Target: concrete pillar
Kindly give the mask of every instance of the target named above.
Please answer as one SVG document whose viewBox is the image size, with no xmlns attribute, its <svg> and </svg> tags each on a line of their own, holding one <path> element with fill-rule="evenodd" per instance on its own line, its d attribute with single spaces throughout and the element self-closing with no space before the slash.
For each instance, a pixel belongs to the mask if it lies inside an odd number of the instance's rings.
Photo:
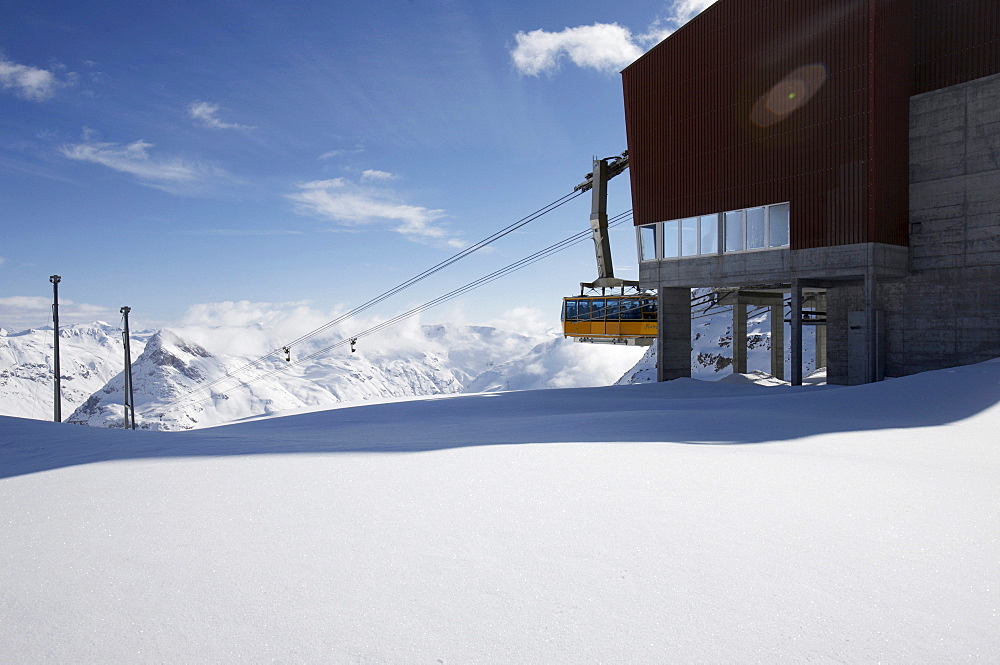
<svg viewBox="0 0 1000 665">
<path fill-rule="evenodd" d="M 664 381 L 691 376 L 691 292 L 689 288 L 659 288 L 658 295 L 657 380 Z"/>
<path fill-rule="evenodd" d="M 867 367 L 866 382 L 874 382 L 882 380 L 880 349 L 881 344 L 880 325 L 877 298 L 877 281 L 874 273 L 870 268 L 865 274 L 865 312 Z"/>
<path fill-rule="evenodd" d="M 819 369 L 827 366 L 827 325 L 819 324 L 815 326 L 815 367 Z M 821 312 L 826 316 L 827 309 L 826 294 L 818 294 L 816 297 L 816 309 Z"/>
<path fill-rule="evenodd" d="M 803 339 L 802 312 L 803 300 L 801 284 L 798 279 L 793 279 L 791 286 L 791 341 L 790 356 L 791 372 L 790 381 L 791 385 L 802 385 L 802 343 Z"/>
<path fill-rule="evenodd" d="M 771 305 L 769 309 L 770 313 L 771 371 L 771 375 L 782 380 L 785 378 L 784 364 L 784 329 L 783 304 Z"/>
<path fill-rule="evenodd" d="M 733 357 L 733 372 L 743 374 L 747 373 L 747 314 L 746 305 L 741 302 L 737 295 L 737 302 L 733 307 L 732 347 Z"/>
</svg>

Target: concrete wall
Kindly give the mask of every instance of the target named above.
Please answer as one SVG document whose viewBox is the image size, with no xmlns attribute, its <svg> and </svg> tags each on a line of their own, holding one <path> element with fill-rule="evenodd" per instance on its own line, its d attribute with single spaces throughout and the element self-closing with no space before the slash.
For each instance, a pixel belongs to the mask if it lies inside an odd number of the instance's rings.
<svg viewBox="0 0 1000 665">
<path fill-rule="evenodd" d="M 878 287 L 878 308 L 884 312 L 885 331 L 883 345 L 886 376 L 900 376 L 933 369 L 973 363 L 1000 356 L 1000 74 L 912 97 L 910 108 L 910 231 L 909 276 L 900 280 L 882 281 Z M 829 326 L 829 355 L 834 359 L 846 351 L 846 333 L 838 321 L 847 311 L 864 307 L 864 290 L 862 284 L 831 289 L 830 317 L 839 324 Z M 846 367 L 831 360 L 831 381 L 846 382 Z"/>
<path fill-rule="evenodd" d="M 905 280 L 884 285 L 881 291 L 886 311 L 886 373 L 891 376 L 982 361 L 1000 355 L 1000 75 L 994 75 L 910 98 L 910 276 Z"/>
</svg>

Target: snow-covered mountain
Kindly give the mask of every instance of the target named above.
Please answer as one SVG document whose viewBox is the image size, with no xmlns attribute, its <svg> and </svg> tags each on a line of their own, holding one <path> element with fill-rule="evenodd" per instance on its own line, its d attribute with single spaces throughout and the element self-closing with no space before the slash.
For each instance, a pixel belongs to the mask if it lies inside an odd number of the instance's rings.
<svg viewBox="0 0 1000 665">
<path fill-rule="evenodd" d="M 215 425 L 255 416 L 367 400 L 443 394 L 655 382 L 655 346 L 644 351 L 635 347 L 581 344 L 562 338 L 556 333 L 522 334 L 491 327 L 447 324 L 426 326 L 411 322 L 393 328 L 391 334 L 362 338 L 353 354 L 346 345 L 323 351 L 345 338 L 334 333 L 300 344 L 292 350 L 292 361 L 318 354 L 302 364 L 274 357 L 245 372 L 239 370 L 283 344 L 282 335 L 269 325 L 193 325 L 133 336 L 133 379 L 137 424 L 146 429 L 188 429 Z M 105 427 L 122 427 L 124 422 L 121 330 L 103 322 L 62 329 L 63 412 L 69 422 Z M 49 420 L 52 412 L 51 328 L 0 334 L 0 414 Z M 692 376 L 713 380 L 731 374 L 731 313 L 724 308 L 711 316 L 696 315 L 692 323 Z M 768 370 L 770 341 L 767 313 L 751 316 L 748 322 L 748 370 Z M 807 339 L 805 372 L 811 372 L 811 350 Z"/>
<path fill-rule="evenodd" d="M 262 348 L 250 354 L 227 354 L 227 337 L 202 331 L 164 330 L 150 339 L 143 353 L 132 363 L 137 426 L 146 429 L 191 429 L 290 410 L 377 399 L 531 387 L 581 387 L 612 384 L 642 353 L 635 348 L 588 348 L 551 335 L 525 335 L 482 326 L 436 325 L 412 326 L 391 337 L 360 341 L 354 354 L 344 344 L 304 363 L 287 363 L 283 357 L 272 358 L 247 371 L 238 371 L 268 351 Z M 119 374 L 89 398 L 67 420 L 72 423 L 118 428 L 124 424 L 123 379 Z M 339 340 L 335 336 L 296 349 L 296 356 L 307 356 Z"/>
<path fill-rule="evenodd" d="M 46 420 L 51 419 L 53 414 L 53 328 L 44 327 L 13 333 L 0 328 L 0 414 Z M 121 372 L 124 366 L 124 348 L 121 329 L 99 321 L 89 324 L 80 324 L 60 328 L 60 368 L 63 415 L 70 413 Z M 134 357 L 142 352 L 149 333 L 132 334 L 131 349 Z"/>
</svg>

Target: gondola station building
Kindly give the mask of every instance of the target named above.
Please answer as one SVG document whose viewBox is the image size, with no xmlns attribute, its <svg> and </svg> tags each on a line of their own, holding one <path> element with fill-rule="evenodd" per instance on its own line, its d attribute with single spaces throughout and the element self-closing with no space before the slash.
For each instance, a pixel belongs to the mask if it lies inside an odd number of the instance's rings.
<svg viewBox="0 0 1000 665">
<path fill-rule="evenodd" d="M 690 288 L 713 287 L 720 305 L 734 305 L 733 369 L 746 372 L 746 307 L 772 307 L 772 374 L 801 384 L 803 329 L 815 325 L 817 365 L 826 366 L 829 383 L 856 384 L 1000 357 L 1000 3 L 996 0 L 719 0 L 623 71 L 624 101 L 641 286 L 658 290 L 658 379 L 690 376 Z M 787 373 L 780 348 L 790 346 Z"/>
</svg>

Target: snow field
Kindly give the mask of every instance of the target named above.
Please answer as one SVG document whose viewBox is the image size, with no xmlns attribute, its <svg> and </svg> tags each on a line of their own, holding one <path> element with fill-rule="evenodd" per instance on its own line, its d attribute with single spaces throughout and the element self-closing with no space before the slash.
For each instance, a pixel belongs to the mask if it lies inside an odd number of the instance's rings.
<svg viewBox="0 0 1000 665">
<path fill-rule="evenodd" d="M 18 662 L 72 661 L 541 662 L 797 661 L 994 662 L 1000 657 L 1000 406 L 1000 361 L 853 388 L 793 388 L 687 381 L 642 386 L 477 395 L 346 408 L 182 433 L 108 431 L 4 418 L 0 422 L 0 653 Z"/>
</svg>

